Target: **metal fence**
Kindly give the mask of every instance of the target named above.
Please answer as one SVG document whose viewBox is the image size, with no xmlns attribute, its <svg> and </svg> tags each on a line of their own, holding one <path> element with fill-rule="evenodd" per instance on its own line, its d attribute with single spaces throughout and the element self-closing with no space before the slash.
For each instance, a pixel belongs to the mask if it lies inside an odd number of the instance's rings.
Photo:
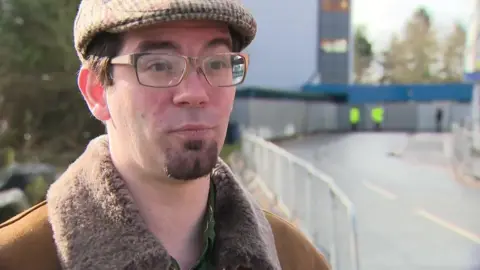
<svg viewBox="0 0 480 270">
<path fill-rule="evenodd" d="M 458 177 L 465 177 L 472 178 L 469 180 L 476 180 L 480 181 L 480 150 L 475 142 L 476 139 L 474 129 L 472 122 L 468 120 L 465 120 L 452 124 L 451 158 L 452 164 Z M 477 134 L 478 137 L 480 134 Z"/>
<path fill-rule="evenodd" d="M 325 254 L 333 269 L 350 269 L 355 270 L 359 269 L 355 207 L 345 194 L 340 190 L 331 177 L 315 168 L 314 166 L 270 142 L 251 134 L 243 133 L 241 143 L 245 166 L 252 170 L 263 183 L 275 196 L 276 203 L 283 211 L 287 219 L 296 223 L 307 237 L 311 240 L 314 245 Z"/>
</svg>

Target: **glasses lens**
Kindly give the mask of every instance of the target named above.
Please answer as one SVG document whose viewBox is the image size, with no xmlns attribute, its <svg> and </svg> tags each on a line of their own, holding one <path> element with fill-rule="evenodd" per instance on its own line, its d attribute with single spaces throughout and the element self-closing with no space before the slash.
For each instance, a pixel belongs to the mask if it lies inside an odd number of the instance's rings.
<svg viewBox="0 0 480 270">
<path fill-rule="evenodd" d="M 184 58 L 175 55 L 159 54 L 149 54 L 140 56 L 137 62 L 137 71 L 139 82 L 144 85 L 155 87 L 167 87 L 175 85 L 179 83 L 186 68 L 186 63 Z"/>
<path fill-rule="evenodd" d="M 203 69 L 206 77 L 210 84 L 214 86 L 232 86 L 240 84 L 243 80 L 245 76 L 246 68 L 246 59 L 242 55 L 236 54 L 220 54 L 212 56 L 206 58 L 203 63 Z"/>
</svg>

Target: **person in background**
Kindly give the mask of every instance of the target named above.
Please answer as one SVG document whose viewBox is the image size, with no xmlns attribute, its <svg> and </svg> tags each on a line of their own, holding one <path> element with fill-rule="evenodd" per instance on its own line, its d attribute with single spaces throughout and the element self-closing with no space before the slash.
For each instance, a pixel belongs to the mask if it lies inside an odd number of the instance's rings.
<svg viewBox="0 0 480 270">
<path fill-rule="evenodd" d="M 352 131 L 356 131 L 358 129 L 358 125 L 360 121 L 360 111 L 358 107 L 351 107 L 349 116 L 351 128 Z"/>
<path fill-rule="evenodd" d="M 128 0 L 82 0 L 74 24 L 74 46 L 82 64 L 78 77 L 78 86 L 93 116 L 105 124 L 107 132 L 91 141 L 84 152 L 50 188 L 45 201 L 0 225 L 0 270 L 46 269 L 187 269 L 322 270 L 330 268 L 324 257 L 300 231 L 282 218 L 262 209 L 242 187 L 224 162 L 217 157 L 223 145 L 237 85 L 244 81 L 248 68 L 248 55 L 242 52 L 255 38 L 257 26 L 253 15 L 236 0 L 191 1 L 187 0 L 138 1 Z"/>
<path fill-rule="evenodd" d="M 436 128 L 436 132 L 442 132 L 443 114 L 443 110 L 442 108 L 438 108 L 437 107 L 435 116 Z"/>
<path fill-rule="evenodd" d="M 372 121 L 374 124 L 374 130 L 377 131 L 381 131 L 382 129 L 382 125 L 384 117 L 384 110 L 382 106 L 379 105 L 372 108 L 371 113 L 371 117 Z"/>
</svg>

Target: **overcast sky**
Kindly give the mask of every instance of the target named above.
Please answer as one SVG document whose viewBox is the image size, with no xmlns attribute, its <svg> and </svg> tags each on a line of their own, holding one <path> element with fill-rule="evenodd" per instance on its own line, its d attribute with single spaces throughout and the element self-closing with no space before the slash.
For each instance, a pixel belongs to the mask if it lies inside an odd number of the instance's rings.
<svg viewBox="0 0 480 270">
<path fill-rule="evenodd" d="M 353 6 L 353 21 L 354 25 L 363 24 L 367 26 L 369 36 L 375 43 L 375 50 L 378 50 L 388 42 L 392 33 L 401 30 L 406 20 L 418 6 L 423 6 L 431 13 L 436 28 L 441 32 L 448 32 L 451 28 L 453 22 L 460 21 L 466 25 L 469 19 L 473 5 L 473 0 L 382 0 L 352 0 Z"/>
</svg>

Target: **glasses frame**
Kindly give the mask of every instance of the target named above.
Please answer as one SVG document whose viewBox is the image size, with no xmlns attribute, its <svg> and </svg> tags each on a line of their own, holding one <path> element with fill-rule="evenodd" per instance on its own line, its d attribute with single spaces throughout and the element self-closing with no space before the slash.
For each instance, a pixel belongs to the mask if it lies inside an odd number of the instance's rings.
<svg viewBox="0 0 480 270">
<path fill-rule="evenodd" d="M 166 53 L 158 53 L 146 52 L 144 53 L 135 53 L 117 56 L 110 60 L 110 64 L 115 65 L 128 65 L 134 67 L 135 72 L 138 83 L 143 86 L 155 88 L 166 88 L 175 87 L 179 85 L 192 70 L 200 70 L 208 84 L 214 87 L 228 87 L 235 86 L 239 85 L 243 83 L 246 77 L 248 69 L 249 63 L 249 55 L 245 53 L 227 52 L 229 53 L 219 53 L 215 54 L 196 57 L 187 56 L 178 54 Z M 180 57 L 184 59 L 186 66 L 177 84 L 166 86 L 155 86 L 144 84 L 140 81 L 137 65 L 140 58 L 146 55 L 163 55 Z M 213 85 L 209 80 L 206 75 L 202 65 L 202 61 L 198 61 L 213 56 L 217 55 L 239 55 L 245 59 L 245 69 L 244 74 L 242 79 L 239 83 L 230 85 L 222 86 Z"/>
</svg>

